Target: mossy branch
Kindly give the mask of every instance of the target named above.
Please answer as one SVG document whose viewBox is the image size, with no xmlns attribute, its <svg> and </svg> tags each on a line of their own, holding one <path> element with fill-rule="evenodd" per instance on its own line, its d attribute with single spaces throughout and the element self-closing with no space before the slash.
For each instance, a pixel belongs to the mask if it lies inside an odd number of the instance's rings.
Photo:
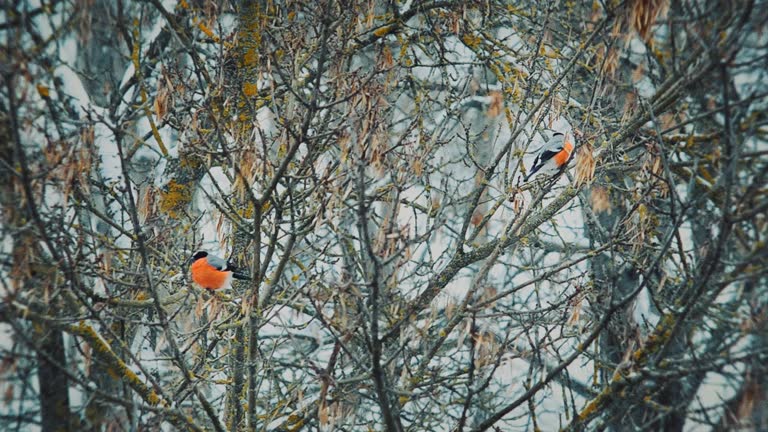
<svg viewBox="0 0 768 432">
<path fill-rule="evenodd" d="M 159 393 L 160 389 L 154 389 L 144 383 L 132 369 L 121 359 L 92 327 L 83 321 L 76 324 L 67 324 L 56 321 L 42 314 L 35 312 L 20 304 L 12 303 L 7 308 L 3 308 L 3 315 L 13 315 L 31 321 L 36 324 L 62 331 L 81 338 L 91 346 L 93 356 L 103 363 L 105 368 L 112 377 L 121 380 L 125 383 L 149 405 L 162 407 L 164 418 L 179 430 L 198 431 L 202 432 L 202 428 L 195 424 L 192 418 L 184 415 L 172 408 L 172 404 Z"/>
<path fill-rule="evenodd" d="M 574 419 L 566 430 L 580 430 L 604 409 L 621 395 L 622 391 L 630 385 L 639 381 L 640 374 L 636 373 L 624 374 L 617 372 L 608 386 L 602 390 L 600 394 L 590 401 Z M 669 313 L 662 317 L 653 332 L 648 338 L 645 344 L 632 353 L 631 358 L 634 362 L 632 366 L 633 369 L 645 367 L 651 357 L 662 349 L 673 334 L 672 330 L 677 319 Z"/>
</svg>

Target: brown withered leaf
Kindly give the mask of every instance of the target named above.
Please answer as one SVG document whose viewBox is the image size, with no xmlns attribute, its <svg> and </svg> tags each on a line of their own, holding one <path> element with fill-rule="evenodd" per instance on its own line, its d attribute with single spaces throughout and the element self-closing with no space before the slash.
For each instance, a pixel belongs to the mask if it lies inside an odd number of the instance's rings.
<svg viewBox="0 0 768 432">
<path fill-rule="evenodd" d="M 370 143 L 371 148 L 370 165 L 373 169 L 375 173 L 378 178 L 382 178 L 385 172 L 385 161 L 384 144 L 382 138 L 378 134 L 374 134 L 371 138 Z"/>
<path fill-rule="evenodd" d="M 214 292 L 211 297 L 210 303 L 209 314 L 209 319 L 212 321 L 216 319 L 223 310 L 223 303 Z"/>
<path fill-rule="evenodd" d="M 619 59 L 619 51 L 613 47 L 608 50 L 604 65 L 604 72 L 606 76 L 610 77 L 614 77 L 618 67 Z"/>
<path fill-rule="evenodd" d="M 623 33 L 624 20 L 617 19 L 614 23 L 611 29 L 610 36 L 611 38 L 616 39 L 617 39 L 623 36 L 624 32 Z"/>
<path fill-rule="evenodd" d="M 575 178 L 576 186 L 593 182 L 596 164 L 593 154 L 594 149 L 591 142 L 587 141 L 579 149 L 576 160 L 576 174 Z"/>
<path fill-rule="evenodd" d="M 416 176 L 421 177 L 423 173 L 423 164 L 421 158 L 416 157 L 412 162 L 412 166 L 413 172 Z"/>
<path fill-rule="evenodd" d="M 241 175 L 236 176 L 233 186 L 233 188 L 241 200 L 245 198 L 249 185 L 254 183 L 258 174 L 258 169 L 260 165 L 257 155 L 257 149 L 252 148 L 242 152 L 239 162 Z"/>
<path fill-rule="evenodd" d="M 567 323 L 570 326 L 577 326 L 579 322 L 582 307 L 582 303 L 583 297 L 579 296 L 574 302 L 572 306 L 572 311 Z"/>
<path fill-rule="evenodd" d="M 207 304 L 207 303 L 203 298 L 202 296 L 198 296 L 195 309 L 194 312 L 194 317 L 198 319 L 202 317 L 204 309 Z"/>
<path fill-rule="evenodd" d="M 455 35 L 459 35 L 461 31 L 461 27 L 462 19 L 458 12 L 454 12 L 450 14 L 450 29 Z"/>
<path fill-rule="evenodd" d="M 666 113 L 659 116 L 659 121 L 660 119 L 662 129 L 668 129 L 675 125 L 676 123 L 676 119 L 674 114 L 672 113 Z"/>
<path fill-rule="evenodd" d="M 549 116 L 547 126 L 550 129 L 554 129 L 554 125 L 555 121 L 561 118 L 561 113 L 565 105 L 566 107 L 566 102 L 560 97 L 555 96 L 552 98 L 552 102 Z"/>
<path fill-rule="evenodd" d="M 393 66 L 394 65 L 394 61 L 392 52 L 390 48 L 386 45 L 385 44 L 382 50 L 382 54 L 383 66 L 387 68 L 389 68 Z"/>
<path fill-rule="evenodd" d="M 477 209 L 472 213 L 471 220 L 471 224 L 474 226 L 478 226 L 482 221 L 484 217 L 481 209 Z"/>
<path fill-rule="evenodd" d="M 489 332 L 481 332 L 475 337 L 476 351 L 475 367 L 482 367 L 492 364 L 495 360 L 498 352 L 499 346 L 493 334 Z"/>
<path fill-rule="evenodd" d="M 226 216 L 224 213 L 216 211 L 217 212 L 213 213 L 218 215 L 216 229 L 219 238 L 223 242 L 226 237 L 226 230 L 227 226 L 226 222 Z M 222 243 L 221 246 L 225 246 Z"/>
<path fill-rule="evenodd" d="M 95 130 L 92 124 L 81 129 L 80 137 L 81 143 L 88 147 L 92 146 L 94 142 L 95 136 Z"/>
<path fill-rule="evenodd" d="M 3 398 L 4 402 L 6 406 L 13 402 L 14 397 L 14 390 L 15 388 L 13 384 L 8 384 L 5 390 Z"/>
<path fill-rule="evenodd" d="M 158 86 L 157 95 L 154 102 L 154 109 L 156 118 L 158 122 L 162 122 L 164 118 L 168 112 L 169 101 L 170 97 L 170 91 L 168 86 L 164 85 L 164 80 L 160 80 Z"/>
<path fill-rule="evenodd" d="M 17 359 L 10 357 L 3 357 L 0 361 L 0 375 L 14 372 L 17 368 Z"/>
<path fill-rule="evenodd" d="M 633 83 L 636 83 L 643 79 L 645 75 L 645 69 L 642 62 L 633 70 L 631 77 Z"/>
<path fill-rule="evenodd" d="M 456 308 L 456 303 L 452 300 L 448 300 L 448 301 L 445 306 L 444 313 L 446 317 L 450 320 L 453 316 Z"/>
<path fill-rule="evenodd" d="M 656 23 L 657 19 L 665 15 L 669 5 L 668 0 L 632 0 L 629 9 L 629 15 L 628 20 L 630 25 L 644 41 L 648 41 L 652 38 L 651 28 Z"/>
<path fill-rule="evenodd" d="M 485 302 L 490 300 L 494 298 L 498 295 L 498 290 L 495 286 L 487 285 L 482 288 L 480 299 L 481 302 Z M 495 306 L 495 301 L 487 306 L 491 308 Z"/>
<path fill-rule="evenodd" d="M 756 403 L 761 399 L 761 391 L 759 383 L 751 375 L 747 375 L 743 394 L 738 406 L 736 414 L 737 421 L 738 420 L 744 419 L 748 421 L 755 409 Z"/>
<path fill-rule="evenodd" d="M 138 210 L 139 221 L 143 224 L 152 216 L 154 212 L 153 212 L 155 200 L 155 194 L 154 187 L 150 186 L 145 186 L 139 191 L 139 195 Z"/>
<path fill-rule="evenodd" d="M 322 426 L 326 426 L 330 423 L 329 416 L 329 410 L 325 402 L 326 401 L 321 401 L 320 408 L 319 406 L 318 412 L 318 416 L 319 424 Z"/>
<path fill-rule="evenodd" d="M 637 107 L 637 98 L 635 92 L 626 93 L 625 101 L 622 112 L 622 116 L 621 120 L 622 124 L 626 122 L 631 118 L 635 111 Z"/>
<path fill-rule="evenodd" d="M 491 91 L 490 96 L 491 101 L 487 111 L 487 115 L 489 118 L 493 118 L 499 115 L 503 110 L 504 101 L 502 93 L 498 91 Z"/>
<path fill-rule="evenodd" d="M 441 207 L 442 206 L 442 202 L 439 196 L 440 195 L 435 194 L 431 196 L 430 201 L 430 216 L 434 216 Z"/>
<path fill-rule="evenodd" d="M 609 194 L 606 188 L 601 186 L 593 186 L 591 190 L 591 203 L 593 212 L 597 214 L 605 212 L 611 213 L 611 209 L 610 200 Z"/>
<path fill-rule="evenodd" d="M 518 195 L 516 193 L 512 199 L 512 206 L 513 210 L 516 215 L 519 215 L 522 209 L 523 203 L 523 198 Z"/>
</svg>

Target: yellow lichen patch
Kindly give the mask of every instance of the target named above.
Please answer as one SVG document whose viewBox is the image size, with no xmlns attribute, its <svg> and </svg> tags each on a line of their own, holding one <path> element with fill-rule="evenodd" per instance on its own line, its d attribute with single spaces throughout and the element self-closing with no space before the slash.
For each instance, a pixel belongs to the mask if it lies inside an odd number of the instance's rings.
<svg viewBox="0 0 768 432">
<path fill-rule="evenodd" d="M 256 50 L 252 48 L 248 49 L 247 49 L 243 56 L 243 62 L 244 66 L 255 66 L 258 60 L 258 55 Z"/>
<path fill-rule="evenodd" d="M 293 424 L 287 429 L 290 431 L 296 431 L 300 430 L 303 426 L 304 424 L 304 420 L 302 419 Z"/>
<path fill-rule="evenodd" d="M 40 84 L 39 83 L 36 87 L 38 92 L 40 96 L 44 98 L 48 98 L 50 95 L 50 91 L 48 87 L 44 85 Z"/>
<path fill-rule="evenodd" d="M 673 329 L 676 319 L 672 314 L 665 314 L 657 325 L 654 331 L 645 342 L 645 345 L 633 353 L 633 357 L 636 363 L 641 364 L 647 360 L 650 355 L 654 354 L 671 338 Z"/>
<path fill-rule="evenodd" d="M 203 162 L 201 158 L 188 153 L 180 156 L 179 161 L 181 167 L 183 168 L 196 169 L 200 167 Z"/>
<path fill-rule="evenodd" d="M 188 185 L 179 184 L 175 180 L 171 180 L 167 186 L 165 191 L 161 192 L 160 206 L 160 210 L 172 217 L 177 217 L 177 212 L 185 208 L 190 203 L 192 198 Z"/>
<path fill-rule="evenodd" d="M 66 326 L 66 331 L 83 339 L 91 346 L 93 355 L 98 358 L 105 366 L 108 374 L 115 379 L 121 379 L 126 383 L 146 401 L 153 405 L 162 402 L 164 406 L 167 406 L 167 402 L 163 400 L 155 391 L 142 382 L 140 378 L 129 368 L 123 360 L 114 353 L 110 347 L 98 333 L 89 325 L 81 321 L 76 325 Z"/>
<path fill-rule="evenodd" d="M 256 84 L 249 82 L 245 82 L 242 87 L 243 93 L 248 97 L 253 97 L 257 95 L 258 93 L 258 89 Z"/>
<path fill-rule="evenodd" d="M 378 29 L 373 32 L 375 36 L 379 37 L 380 38 L 392 32 L 396 27 L 395 25 L 388 25 Z"/>
<path fill-rule="evenodd" d="M 589 403 L 579 414 L 579 421 L 583 422 L 590 418 L 598 409 L 604 396 L 601 394 Z"/>
<path fill-rule="evenodd" d="M 125 381 L 132 385 L 141 385 L 142 383 L 138 376 L 131 370 L 126 367 L 124 371 L 123 372 L 123 376 Z"/>
<path fill-rule="evenodd" d="M 209 27 L 204 24 L 206 23 L 201 22 L 199 24 L 198 22 L 198 27 L 202 32 L 215 41 L 218 42 L 218 38 Z"/>
<path fill-rule="evenodd" d="M 106 371 L 109 376 L 113 379 L 115 380 L 119 379 L 119 372 L 112 368 L 107 368 Z"/>
<path fill-rule="evenodd" d="M 479 46 L 482 40 L 479 36 L 474 35 L 470 34 L 467 34 L 462 37 L 462 41 L 463 41 L 465 45 L 471 48 L 475 48 Z"/>
</svg>

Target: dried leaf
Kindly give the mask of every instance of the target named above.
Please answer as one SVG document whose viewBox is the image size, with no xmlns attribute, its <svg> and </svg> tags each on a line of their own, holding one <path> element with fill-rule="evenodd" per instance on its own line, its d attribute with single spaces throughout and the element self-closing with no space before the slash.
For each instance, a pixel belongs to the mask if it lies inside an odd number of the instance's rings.
<svg viewBox="0 0 768 432">
<path fill-rule="evenodd" d="M 461 17 L 458 12 L 453 12 L 450 16 L 450 29 L 455 35 L 459 35 L 461 31 L 461 23 L 462 21 Z"/>
<path fill-rule="evenodd" d="M 325 426 L 329 424 L 330 423 L 329 418 L 329 410 L 325 402 L 326 401 L 321 401 L 321 404 L 318 410 L 318 418 L 320 426 Z"/>
<path fill-rule="evenodd" d="M 593 147 L 591 143 L 587 141 L 578 151 L 576 163 L 576 174 L 575 178 L 576 186 L 593 182 L 596 164 L 593 154 Z"/>
<path fill-rule="evenodd" d="M 37 84 L 36 88 L 40 96 L 44 98 L 49 98 L 50 96 L 50 91 L 48 87 L 44 85 L 40 84 Z"/>
<path fill-rule="evenodd" d="M 12 384 L 8 384 L 5 390 L 3 398 L 4 402 L 6 406 L 10 404 L 13 400 L 14 392 L 14 385 Z"/>
<path fill-rule="evenodd" d="M 5 356 L 0 363 L 0 374 L 13 373 L 16 369 L 17 363 L 15 358 L 9 356 Z"/>
<path fill-rule="evenodd" d="M 591 190 L 591 202 L 593 213 L 598 214 L 603 212 L 607 212 L 610 214 L 612 210 L 611 207 L 609 194 L 606 188 L 599 186 L 594 186 Z"/>
<path fill-rule="evenodd" d="M 473 213 L 471 217 L 471 224 L 474 226 L 479 226 L 483 219 L 483 213 L 478 207 Z"/>
<path fill-rule="evenodd" d="M 494 298 L 498 295 L 498 290 L 495 286 L 489 285 L 485 285 L 482 290 L 480 298 L 480 302 L 485 302 L 490 300 Z M 492 308 L 495 306 L 495 302 L 493 302 L 486 307 Z"/>
<path fill-rule="evenodd" d="M 582 303 L 583 297 L 579 296 L 573 305 L 572 309 L 571 314 L 567 322 L 569 326 L 574 326 L 578 325 L 580 317 L 580 313 L 582 308 Z"/>
<path fill-rule="evenodd" d="M 618 67 L 619 59 L 619 53 L 616 48 L 612 47 L 608 52 L 604 65 L 604 73 L 609 77 L 614 77 Z"/>
<path fill-rule="evenodd" d="M 160 80 L 160 83 L 154 103 L 154 109 L 156 118 L 158 122 L 162 122 L 168 111 L 169 102 L 170 96 L 170 92 L 167 86 L 163 85 L 163 80 Z"/>
<path fill-rule="evenodd" d="M 216 319 L 216 318 L 223 309 L 222 301 L 220 301 L 217 295 L 214 292 L 210 301 L 209 300 L 210 305 L 209 312 L 209 319 L 212 320 Z"/>
<path fill-rule="evenodd" d="M 744 387 L 744 391 L 736 411 L 736 417 L 738 420 L 745 419 L 744 424 L 748 422 L 754 411 L 756 406 L 756 402 L 761 398 L 760 384 L 749 375 L 748 374 Z"/>
<path fill-rule="evenodd" d="M 659 18 L 666 14 L 669 6 L 668 0 L 634 0 L 630 3 L 628 20 L 629 24 L 638 34 L 644 41 L 648 41 L 652 38 L 651 28 Z"/>
<path fill-rule="evenodd" d="M 495 118 L 503 111 L 504 101 L 502 93 L 498 91 L 492 91 L 490 94 L 490 103 L 489 107 L 487 111 L 487 116 L 490 118 Z"/>
<path fill-rule="evenodd" d="M 477 334 L 475 339 L 476 349 L 475 367 L 482 367 L 494 363 L 498 350 L 498 345 L 493 334 L 486 332 Z"/>
<path fill-rule="evenodd" d="M 454 314 L 456 305 L 454 301 L 453 300 L 449 300 L 445 306 L 444 313 L 447 319 L 451 320 Z"/>
<path fill-rule="evenodd" d="M 390 49 L 387 45 L 384 45 L 382 52 L 383 66 L 387 68 L 393 67 L 394 63 L 393 55 Z"/>
<path fill-rule="evenodd" d="M 225 228 L 226 216 L 222 213 L 217 211 L 218 215 L 216 227 L 217 234 L 220 239 L 224 239 L 225 237 L 224 226 Z"/>
<path fill-rule="evenodd" d="M 624 104 L 623 109 L 621 121 L 623 123 L 627 122 L 633 115 L 637 107 L 637 98 L 634 92 L 628 92 L 626 95 Z"/>
<path fill-rule="evenodd" d="M 423 164 L 421 160 L 421 158 L 416 158 L 413 160 L 412 167 L 413 171 L 416 176 L 422 176 L 423 172 Z"/>
<path fill-rule="evenodd" d="M 205 307 L 207 304 L 204 300 L 202 296 L 198 296 L 198 297 L 194 313 L 195 318 L 199 319 L 203 315 L 203 311 Z"/>
<path fill-rule="evenodd" d="M 81 130 L 80 136 L 81 142 L 84 146 L 89 147 L 93 145 L 95 137 L 95 131 L 94 126 L 90 125 L 85 127 Z"/>
<path fill-rule="evenodd" d="M 645 75 L 644 74 L 644 68 L 643 63 L 640 63 L 634 70 L 631 77 L 633 83 L 636 83 L 643 79 Z"/>
<path fill-rule="evenodd" d="M 151 186 L 145 186 L 139 191 L 139 195 L 138 210 L 139 221 L 143 224 L 153 215 L 153 210 L 154 206 L 155 196 L 154 188 Z"/>
</svg>

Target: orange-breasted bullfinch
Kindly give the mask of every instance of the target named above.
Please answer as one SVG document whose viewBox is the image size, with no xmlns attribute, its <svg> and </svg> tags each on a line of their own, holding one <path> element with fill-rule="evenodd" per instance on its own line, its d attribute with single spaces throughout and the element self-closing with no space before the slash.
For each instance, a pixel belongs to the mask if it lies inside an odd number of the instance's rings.
<svg viewBox="0 0 768 432">
<path fill-rule="evenodd" d="M 192 262 L 190 268 L 193 281 L 203 288 L 210 290 L 217 290 L 231 287 L 231 282 L 233 278 L 244 280 L 250 280 L 249 276 L 245 274 L 237 272 L 237 270 L 229 261 L 211 254 L 205 251 L 197 251 L 190 259 Z"/>
<path fill-rule="evenodd" d="M 574 150 L 574 143 L 562 133 L 556 132 L 546 144 L 544 144 L 538 152 L 530 171 L 523 181 L 527 182 L 535 174 L 544 174 L 551 175 L 563 169 L 568 163 Z"/>
</svg>

